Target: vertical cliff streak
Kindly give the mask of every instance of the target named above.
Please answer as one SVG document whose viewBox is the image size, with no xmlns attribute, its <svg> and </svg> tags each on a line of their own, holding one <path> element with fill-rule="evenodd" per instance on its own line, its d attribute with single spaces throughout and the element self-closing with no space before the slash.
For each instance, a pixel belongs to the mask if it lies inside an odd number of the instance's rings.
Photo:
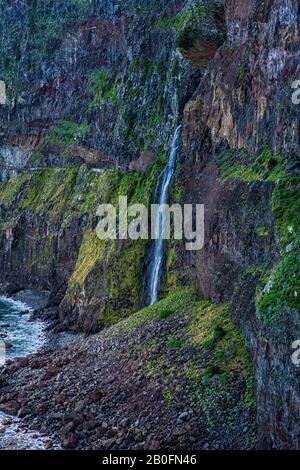
<svg viewBox="0 0 300 470">
<path fill-rule="evenodd" d="M 150 305 L 154 305 L 157 301 L 159 297 L 160 284 L 163 273 L 164 247 L 164 233 L 166 221 L 164 211 L 158 211 L 156 223 L 156 231 L 155 235 L 156 239 L 151 243 L 154 245 L 150 248 L 150 252 L 148 274 L 146 280 L 147 297 Z M 169 187 L 175 170 L 180 136 L 181 126 L 178 126 L 174 134 L 171 147 L 169 154 L 168 164 L 160 175 L 157 186 L 158 201 L 156 202 L 160 205 L 168 204 L 169 198 Z"/>
</svg>

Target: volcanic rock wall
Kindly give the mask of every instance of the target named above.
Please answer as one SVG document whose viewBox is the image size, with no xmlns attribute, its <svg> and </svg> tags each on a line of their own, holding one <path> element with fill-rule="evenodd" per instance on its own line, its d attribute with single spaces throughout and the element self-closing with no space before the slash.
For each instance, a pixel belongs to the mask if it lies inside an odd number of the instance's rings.
<svg viewBox="0 0 300 470">
<path fill-rule="evenodd" d="M 299 297 L 299 108 L 292 100 L 292 83 L 299 78 L 299 4 L 296 0 L 238 1 L 176 1 L 171 0 L 135 1 L 56 1 L 4 2 L 0 22 L 1 47 L 0 77 L 7 85 L 7 105 L 0 105 L 0 167 L 16 163 L 18 172 L 51 166 L 68 168 L 41 170 L 33 175 L 22 175 L 0 187 L 1 236 L 0 241 L 1 281 L 16 287 L 49 287 L 59 327 L 93 332 L 128 315 L 139 308 L 142 275 L 148 246 L 144 243 L 137 246 L 103 245 L 94 237 L 95 209 L 100 201 L 113 202 L 122 190 L 135 201 L 150 203 L 157 177 L 164 164 L 176 121 L 183 119 L 182 149 L 172 191 L 172 202 L 205 203 L 205 247 L 198 253 L 185 253 L 181 243 L 167 244 L 165 292 L 179 285 L 195 285 L 204 298 L 230 303 L 232 315 L 250 349 L 255 369 L 259 446 L 265 448 L 299 448 L 300 394 L 297 370 L 291 361 L 291 343 L 300 337 Z M 101 177 L 85 167 L 78 168 L 82 163 L 107 170 Z"/>
<path fill-rule="evenodd" d="M 299 208 L 299 108 L 292 101 L 292 84 L 300 75 L 299 46 L 299 1 L 236 2 L 228 0 L 225 4 L 227 28 L 227 38 L 210 63 L 205 77 L 184 111 L 182 160 L 186 199 L 204 203 L 206 208 L 206 242 L 204 250 L 195 255 L 193 261 L 199 290 L 206 296 L 217 301 L 231 301 L 232 315 L 249 342 L 255 366 L 257 393 L 258 419 L 261 447 L 299 448 L 299 378 L 297 370 L 291 361 L 292 343 L 298 339 L 300 326 L 298 297 L 299 261 L 299 219 L 296 214 Z"/>
</svg>

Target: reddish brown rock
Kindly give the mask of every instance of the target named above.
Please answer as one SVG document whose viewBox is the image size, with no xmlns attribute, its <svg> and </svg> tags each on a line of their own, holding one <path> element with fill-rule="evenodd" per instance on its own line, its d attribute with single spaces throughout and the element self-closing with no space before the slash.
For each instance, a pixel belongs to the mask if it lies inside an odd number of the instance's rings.
<svg viewBox="0 0 300 470">
<path fill-rule="evenodd" d="M 43 404 L 38 405 L 36 409 L 37 413 L 42 414 L 47 412 L 49 408 L 49 406 L 45 403 L 41 403 Z"/>
<path fill-rule="evenodd" d="M 43 361 L 37 358 L 36 358 L 30 362 L 30 368 L 33 369 L 40 369 L 44 367 L 45 367 L 46 363 Z"/>
<path fill-rule="evenodd" d="M 25 368 L 28 367 L 29 363 L 29 359 L 25 357 L 20 357 L 22 358 L 16 358 L 16 365 L 21 368 Z"/>
<path fill-rule="evenodd" d="M 0 411 L 7 413 L 9 413 L 16 414 L 18 410 L 19 406 L 17 402 L 15 401 L 11 401 L 9 402 L 1 403 L 0 406 Z"/>
<path fill-rule="evenodd" d="M 132 171 L 139 171 L 145 174 L 153 162 L 155 156 L 153 151 L 151 150 L 146 150 L 137 160 L 130 162 L 129 166 L 129 170 Z"/>
<path fill-rule="evenodd" d="M 53 448 L 53 443 L 52 441 L 48 441 L 44 443 L 44 447 L 47 451 L 48 450 Z"/>
<path fill-rule="evenodd" d="M 43 376 L 43 379 L 46 380 L 56 376 L 62 371 L 62 369 L 58 367 L 55 367 L 51 365 L 49 365 L 45 372 Z"/>
<path fill-rule="evenodd" d="M 59 394 L 54 396 L 53 400 L 57 403 L 64 403 L 66 399 L 66 395 L 65 393 L 61 393 Z"/>
<path fill-rule="evenodd" d="M 100 401 L 103 395 L 102 394 L 100 391 L 94 390 L 96 391 L 91 392 L 90 397 L 90 401 L 95 402 L 95 403 Z"/>
</svg>

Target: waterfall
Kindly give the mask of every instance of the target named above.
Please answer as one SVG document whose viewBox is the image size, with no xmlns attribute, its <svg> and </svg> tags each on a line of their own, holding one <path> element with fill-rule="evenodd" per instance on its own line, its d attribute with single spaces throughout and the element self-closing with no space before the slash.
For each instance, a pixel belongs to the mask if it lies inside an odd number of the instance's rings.
<svg viewBox="0 0 300 470">
<path fill-rule="evenodd" d="M 165 213 L 160 209 L 157 214 L 155 239 L 151 247 L 146 282 L 146 290 L 147 304 L 153 305 L 158 301 L 159 289 L 163 270 L 164 252 L 164 240 L 163 238 L 165 222 Z M 172 177 L 174 173 L 179 145 L 181 126 L 178 126 L 173 137 L 172 145 L 169 155 L 168 163 L 159 177 L 156 191 L 157 197 L 157 202 L 159 205 L 168 204 L 169 198 L 169 189 Z"/>
</svg>

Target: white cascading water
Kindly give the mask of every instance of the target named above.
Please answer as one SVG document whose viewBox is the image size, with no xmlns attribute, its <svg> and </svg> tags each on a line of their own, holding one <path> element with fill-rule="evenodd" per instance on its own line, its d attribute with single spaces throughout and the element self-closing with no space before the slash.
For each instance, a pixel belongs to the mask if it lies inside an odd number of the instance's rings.
<svg viewBox="0 0 300 470">
<path fill-rule="evenodd" d="M 154 305 L 158 300 L 160 282 L 162 274 L 164 254 L 164 238 L 163 238 L 165 222 L 165 215 L 163 211 L 158 211 L 156 223 L 156 235 L 152 252 L 151 268 L 149 273 L 148 282 L 148 298 L 150 302 L 150 305 Z M 179 145 L 181 126 L 178 126 L 174 135 L 167 165 L 160 176 L 157 190 L 158 194 L 158 205 L 167 204 L 169 197 L 169 189 L 172 177 L 175 171 L 176 162 Z"/>
</svg>

